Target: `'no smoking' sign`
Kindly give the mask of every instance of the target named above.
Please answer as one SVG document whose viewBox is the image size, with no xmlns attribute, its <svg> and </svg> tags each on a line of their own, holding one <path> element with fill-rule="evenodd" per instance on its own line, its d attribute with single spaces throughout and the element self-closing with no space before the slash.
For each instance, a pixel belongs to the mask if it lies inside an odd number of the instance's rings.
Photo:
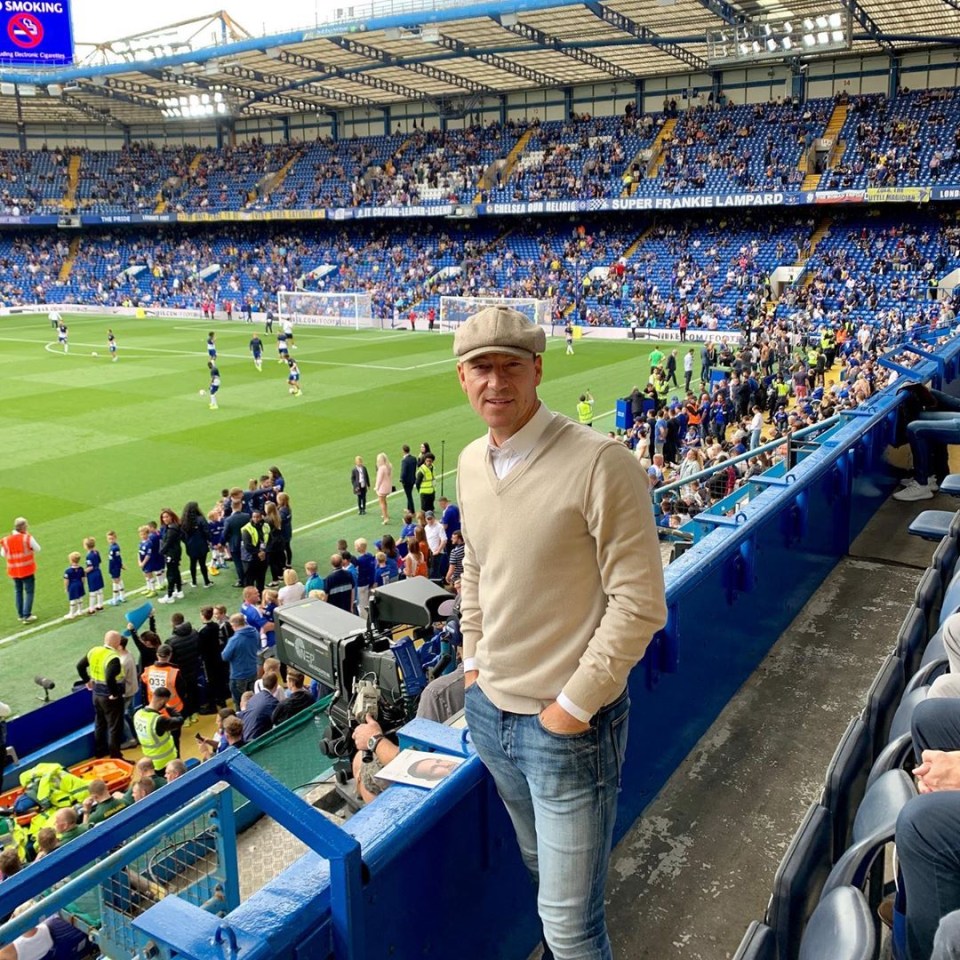
<svg viewBox="0 0 960 960">
<path fill-rule="evenodd" d="M 9 19 L 7 31 L 10 40 L 17 46 L 24 49 L 30 49 L 35 47 L 43 40 L 44 32 L 43 27 L 39 19 L 30 13 L 18 13 Z"/>
</svg>

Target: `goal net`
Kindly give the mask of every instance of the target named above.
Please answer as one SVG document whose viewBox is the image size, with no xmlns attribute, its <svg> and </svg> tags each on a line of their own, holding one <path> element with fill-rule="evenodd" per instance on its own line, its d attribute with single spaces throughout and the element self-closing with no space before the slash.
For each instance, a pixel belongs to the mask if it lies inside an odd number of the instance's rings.
<svg viewBox="0 0 960 960">
<path fill-rule="evenodd" d="M 367 293 L 347 292 L 290 291 L 282 290 L 278 292 L 278 319 L 283 320 L 287 319 L 296 324 L 353 328 L 357 329 L 382 326 L 382 320 L 373 316 L 371 296 Z"/>
<path fill-rule="evenodd" d="M 439 326 L 442 331 L 453 331 L 462 323 L 481 310 L 491 306 L 506 306 L 521 312 L 533 322 L 543 327 L 548 335 L 552 332 L 554 321 L 554 300 L 549 299 L 495 297 L 471 297 L 441 296 L 440 301 Z"/>
</svg>

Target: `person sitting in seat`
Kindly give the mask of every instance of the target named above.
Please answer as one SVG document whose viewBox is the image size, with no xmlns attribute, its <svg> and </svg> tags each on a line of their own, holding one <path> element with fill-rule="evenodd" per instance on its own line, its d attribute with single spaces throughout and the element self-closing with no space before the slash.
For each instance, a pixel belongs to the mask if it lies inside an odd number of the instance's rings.
<svg viewBox="0 0 960 960">
<path fill-rule="evenodd" d="M 93 826 L 124 809 L 128 805 L 121 799 L 117 799 L 112 796 L 105 781 L 101 779 L 96 779 L 89 784 L 89 795 L 83 802 L 82 822 L 87 826 Z"/>
</svg>

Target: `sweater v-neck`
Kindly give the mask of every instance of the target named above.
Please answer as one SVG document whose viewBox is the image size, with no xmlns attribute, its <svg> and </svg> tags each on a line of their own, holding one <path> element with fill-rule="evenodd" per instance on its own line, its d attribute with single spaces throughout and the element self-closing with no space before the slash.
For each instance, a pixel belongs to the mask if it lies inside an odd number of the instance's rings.
<svg viewBox="0 0 960 960">
<path fill-rule="evenodd" d="M 485 455 L 484 464 L 488 481 L 494 494 L 499 497 L 503 493 L 514 483 L 518 481 L 527 471 L 555 441 L 563 426 L 564 416 L 553 413 L 553 418 L 541 435 L 535 447 L 525 459 L 515 467 L 503 478 L 498 478 L 489 455 Z"/>
</svg>

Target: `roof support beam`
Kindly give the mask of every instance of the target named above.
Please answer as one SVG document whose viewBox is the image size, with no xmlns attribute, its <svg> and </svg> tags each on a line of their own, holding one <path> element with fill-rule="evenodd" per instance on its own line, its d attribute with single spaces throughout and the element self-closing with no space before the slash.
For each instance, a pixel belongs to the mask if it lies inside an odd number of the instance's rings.
<svg viewBox="0 0 960 960">
<path fill-rule="evenodd" d="M 441 34 L 439 38 L 438 44 L 463 56 L 471 57 L 476 60 L 544 87 L 563 86 L 562 81 L 557 78 L 549 76 L 538 71 L 523 66 L 496 54 L 471 49 L 457 39 Z"/>
<path fill-rule="evenodd" d="M 711 69 L 707 61 L 692 53 L 673 41 L 664 38 L 642 25 L 637 23 L 628 17 L 601 4 L 595 0 L 591 0 L 584 5 L 599 19 L 644 42 L 655 46 L 679 60 L 694 70 L 707 72 Z"/>
<path fill-rule="evenodd" d="M 388 66 L 411 70 L 428 78 L 470 91 L 494 95 L 499 92 L 493 88 L 418 60 L 402 60 L 381 50 L 348 37 L 331 37 L 330 40 L 349 52 L 381 63 Z"/>
<path fill-rule="evenodd" d="M 112 115 L 107 109 L 99 109 L 92 106 L 72 94 L 64 93 L 61 97 L 62 103 L 84 114 L 95 121 L 103 123 L 127 132 L 128 126 Z"/>
<path fill-rule="evenodd" d="M 503 23 L 502 14 L 495 17 L 501 27 L 525 39 L 532 40 L 544 49 L 555 51 L 594 68 L 618 79 L 633 79 L 634 75 L 630 71 L 611 62 L 589 51 L 576 47 L 567 46 L 565 42 L 556 37 L 549 36 L 538 29 L 526 24 L 516 22 L 508 26 Z"/>
<path fill-rule="evenodd" d="M 357 95 L 345 93 L 333 88 L 326 87 L 318 83 L 311 83 L 300 88 L 306 92 L 345 104 L 363 107 L 378 107 L 382 106 L 378 101 Z M 287 77 L 266 75 L 258 71 L 238 66 L 221 66 L 219 72 L 238 79 L 258 82 L 273 88 L 278 92 L 287 85 L 289 81 Z"/>
<path fill-rule="evenodd" d="M 746 18 L 732 7 L 726 0 L 696 0 L 700 5 L 726 22 L 731 25 L 736 25 L 744 22 Z"/>
<path fill-rule="evenodd" d="M 862 6 L 858 0 L 840 0 L 841 4 L 869 35 L 889 56 L 897 56 L 897 51 L 885 36 L 879 27 L 870 15 Z"/>
<path fill-rule="evenodd" d="M 960 10 L 960 0 L 943 0 L 944 3 L 956 10 Z"/>
</svg>

